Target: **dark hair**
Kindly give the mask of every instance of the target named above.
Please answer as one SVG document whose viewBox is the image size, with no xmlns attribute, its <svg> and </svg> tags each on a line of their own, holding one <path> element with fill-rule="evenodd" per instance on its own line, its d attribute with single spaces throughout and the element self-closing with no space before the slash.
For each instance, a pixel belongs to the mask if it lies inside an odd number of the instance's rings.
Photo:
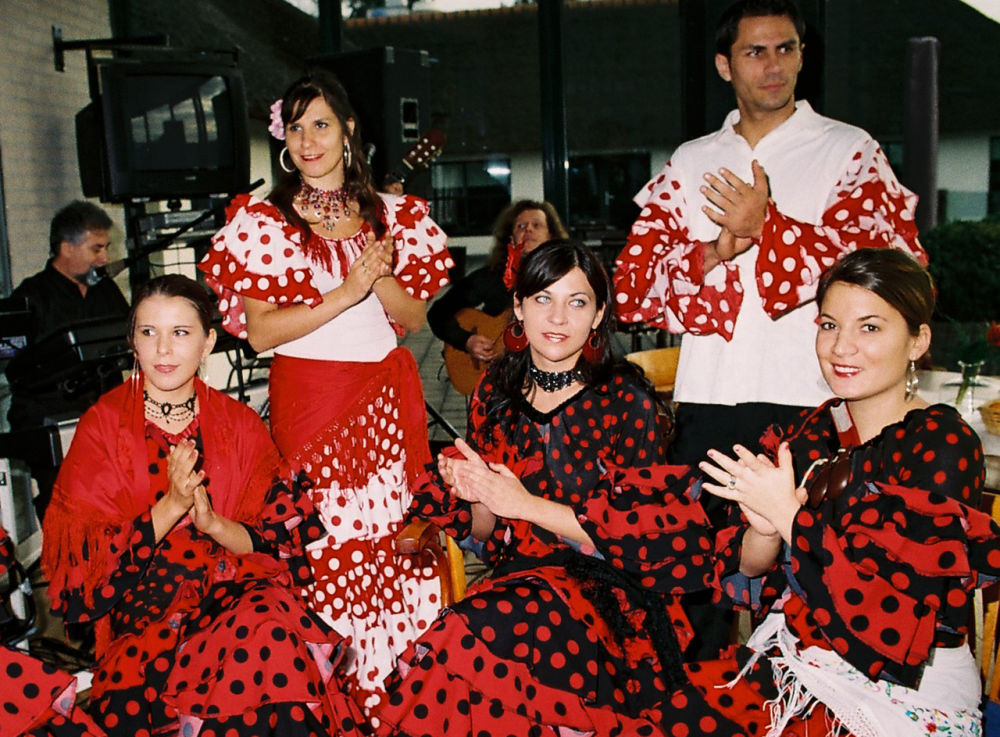
<svg viewBox="0 0 1000 737">
<path fill-rule="evenodd" d="M 103 209 L 87 201 L 78 200 L 70 203 L 61 209 L 53 216 L 50 226 L 50 256 L 58 256 L 61 243 L 65 241 L 77 244 L 81 241 L 87 231 L 98 230 L 110 230 L 114 224 L 111 219 Z"/>
<path fill-rule="evenodd" d="M 903 251 L 891 248 L 864 248 L 846 255 L 821 276 L 817 290 L 816 301 L 820 311 L 829 287 L 837 282 L 858 286 L 870 291 L 885 301 L 903 316 L 912 335 L 918 335 L 921 325 L 930 324 L 935 305 L 935 288 L 930 273 L 910 255 Z"/>
<path fill-rule="evenodd" d="M 285 126 L 301 118 L 312 101 L 321 97 L 330 106 L 348 140 L 352 163 L 344 167 L 344 190 L 359 203 L 361 216 L 374 231 L 377 238 L 382 238 L 386 229 L 382 219 L 383 205 L 373 186 L 371 172 L 362 146 L 359 122 L 344 88 L 334 76 L 320 70 L 313 70 L 294 82 L 282 96 L 281 118 Z M 269 199 L 281 212 L 285 218 L 299 229 L 305 242 L 312 236 L 309 225 L 296 211 L 292 204 L 293 198 L 302 185 L 298 171 L 284 174 L 269 195 Z M 354 120 L 354 131 L 349 131 L 347 120 Z"/>
<path fill-rule="evenodd" d="M 404 184 L 404 179 L 400 174 L 391 171 L 385 173 L 382 179 L 382 186 L 383 190 L 389 186 L 397 183 Z"/>
<path fill-rule="evenodd" d="M 582 270 L 595 294 L 597 309 L 604 308 L 602 319 L 595 330 L 602 348 L 600 359 L 591 363 L 581 354 L 576 367 L 582 381 L 591 387 L 609 380 L 616 374 L 625 374 L 641 380 L 641 373 L 632 363 L 612 357 L 611 335 L 614 324 L 614 306 L 611 282 L 602 264 L 593 251 L 578 241 L 570 239 L 555 239 L 547 241 L 525 256 L 521 263 L 514 289 L 514 300 L 521 301 L 545 289 L 563 277 L 577 266 Z M 519 352 L 507 352 L 496 362 L 494 380 L 497 390 L 503 401 L 498 406 L 504 406 L 510 399 L 521 395 L 527 383 L 527 375 L 530 362 L 530 348 Z M 648 386 L 649 392 L 653 394 L 652 388 Z"/>
<path fill-rule="evenodd" d="M 522 199 L 512 203 L 501 212 L 494 224 L 492 233 L 494 238 L 494 243 L 490 252 L 488 263 L 490 268 L 501 268 L 506 264 L 507 248 L 512 239 L 515 221 L 519 215 L 526 211 L 533 210 L 540 210 L 544 212 L 549 233 L 550 239 L 565 239 L 569 237 L 566 229 L 561 221 L 557 212 L 552 204 L 546 201 L 538 201 L 527 199 Z"/>
<path fill-rule="evenodd" d="M 737 41 L 740 21 L 744 18 L 751 17 L 785 16 L 793 23 L 800 41 L 804 38 L 806 29 L 804 20 L 794 0 L 738 0 L 724 11 L 717 22 L 715 37 L 716 52 L 730 58 L 733 44 Z"/>
<path fill-rule="evenodd" d="M 209 291 L 195 280 L 179 274 L 168 274 L 154 278 L 139 288 L 134 294 L 128 318 L 128 328 L 127 339 L 132 346 L 138 307 L 147 299 L 154 296 L 179 297 L 188 301 L 196 312 L 204 332 L 207 335 L 211 329 L 214 312 L 214 303 Z"/>
</svg>

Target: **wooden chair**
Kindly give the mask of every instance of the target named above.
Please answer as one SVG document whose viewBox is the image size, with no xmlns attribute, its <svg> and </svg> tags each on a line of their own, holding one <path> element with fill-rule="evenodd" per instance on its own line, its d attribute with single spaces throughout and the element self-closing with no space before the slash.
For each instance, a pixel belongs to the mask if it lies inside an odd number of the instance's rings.
<svg viewBox="0 0 1000 737">
<path fill-rule="evenodd" d="M 634 352 L 626 354 L 625 358 L 642 369 L 647 378 L 653 384 L 654 390 L 662 403 L 657 412 L 657 430 L 663 447 L 667 447 L 672 440 L 674 431 L 674 415 L 672 399 L 680 347 L 666 347 Z"/>
<path fill-rule="evenodd" d="M 442 597 L 442 606 L 448 606 L 463 599 L 466 589 L 466 583 L 463 553 L 454 540 L 445 534 L 435 525 L 425 520 L 413 519 L 405 526 L 396 537 L 399 553 L 418 556 L 417 565 L 438 566 Z"/>
<path fill-rule="evenodd" d="M 977 590 L 974 599 L 975 634 L 972 640 L 974 655 L 979 666 L 984 689 L 984 694 L 990 701 L 997 701 L 1000 694 L 1000 648 L 998 648 L 998 615 L 1000 615 L 1000 585 L 995 584 L 987 588 Z M 990 515 L 1000 525 L 1000 493 L 990 490 L 983 492 L 979 508 Z"/>
<path fill-rule="evenodd" d="M 680 350 L 680 347 L 666 347 L 628 353 L 624 358 L 643 369 L 646 376 L 652 383 L 657 394 L 665 401 L 669 402 L 672 396 L 677 369 Z"/>
</svg>

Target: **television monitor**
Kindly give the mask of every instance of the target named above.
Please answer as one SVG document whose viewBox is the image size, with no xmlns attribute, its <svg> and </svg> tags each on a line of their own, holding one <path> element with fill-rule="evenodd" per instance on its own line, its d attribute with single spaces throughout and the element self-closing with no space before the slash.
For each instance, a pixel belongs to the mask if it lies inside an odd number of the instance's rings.
<svg viewBox="0 0 1000 737">
<path fill-rule="evenodd" d="M 113 203 L 142 198 L 155 199 L 184 198 L 245 191 L 249 180 L 249 142 L 246 99 L 241 70 L 232 62 L 213 60 L 146 60 L 131 58 L 93 59 L 92 77 L 98 82 L 91 104 L 78 113 L 76 121 L 78 155 L 84 195 Z"/>
</svg>

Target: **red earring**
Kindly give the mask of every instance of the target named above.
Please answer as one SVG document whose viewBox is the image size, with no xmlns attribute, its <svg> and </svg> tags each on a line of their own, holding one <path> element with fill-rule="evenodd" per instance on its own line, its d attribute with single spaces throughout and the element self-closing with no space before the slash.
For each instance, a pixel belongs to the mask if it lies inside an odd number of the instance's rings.
<svg viewBox="0 0 1000 737">
<path fill-rule="evenodd" d="M 504 331 L 503 340 L 505 348 L 508 352 L 517 353 L 524 351 L 528 345 L 528 341 L 524 329 L 523 322 L 519 320 L 508 324 Z"/>
<path fill-rule="evenodd" d="M 583 347 L 582 352 L 584 358 L 587 362 L 592 364 L 601 362 L 605 356 L 605 349 L 604 342 L 596 329 L 592 329 Z"/>
</svg>

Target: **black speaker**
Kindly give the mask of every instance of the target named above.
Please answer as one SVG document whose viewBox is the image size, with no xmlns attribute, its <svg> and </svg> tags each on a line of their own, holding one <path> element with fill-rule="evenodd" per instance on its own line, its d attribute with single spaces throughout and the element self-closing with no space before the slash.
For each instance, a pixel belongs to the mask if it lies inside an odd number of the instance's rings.
<svg viewBox="0 0 1000 737">
<path fill-rule="evenodd" d="M 370 160 L 375 186 L 379 187 L 386 172 L 394 172 L 407 176 L 406 192 L 429 197 L 429 177 L 408 178 L 409 170 L 403 163 L 403 158 L 418 142 L 430 125 L 430 59 L 427 51 L 388 46 L 357 51 L 310 58 L 310 63 L 333 73 L 345 87 L 360 124 L 362 140 L 371 152 Z"/>
<path fill-rule="evenodd" d="M 107 160 L 104 150 L 103 126 L 99 104 L 92 102 L 77 113 L 75 120 L 78 163 L 83 195 L 89 198 L 99 198 L 107 202 L 106 195 L 109 190 L 107 164 Z"/>
</svg>

